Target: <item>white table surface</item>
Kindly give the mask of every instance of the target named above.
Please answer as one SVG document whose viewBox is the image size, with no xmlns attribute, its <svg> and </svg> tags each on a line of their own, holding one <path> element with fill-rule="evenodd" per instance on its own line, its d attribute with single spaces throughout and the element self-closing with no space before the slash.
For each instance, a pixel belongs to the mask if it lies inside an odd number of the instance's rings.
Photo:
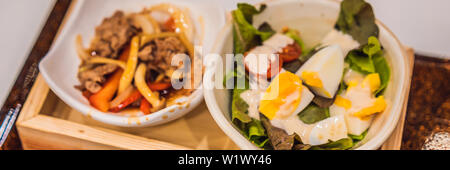
<svg viewBox="0 0 450 170">
<path fill-rule="evenodd" d="M 420 0 L 368 0 L 374 7 L 376 16 L 388 26 L 400 39 L 405 44 L 413 47 L 420 53 L 446 58 L 450 58 L 450 0 L 434 0 L 430 1 Z M 2 27 L 0 27 L 0 48 L 2 61 L 0 63 L 0 105 L 5 99 L 21 68 L 44 24 L 56 0 L 0 0 L 0 23 L 2 23 Z M 234 8 L 236 3 L 245 1 L 255 3 L 262 0 L 214 0 L 223 3 L 224 7 L 230 10 Z"/>
<path fill-rule="evenodd" d="M 24 63 L 40 32 L 56 0 L 0 0 L 0 23 L 2 23 L 0 29 L 0 48 L 2 61 L 0 63 L 0 103 L 1 105 L 9 93 L 9 92 Z"/>
</svg>

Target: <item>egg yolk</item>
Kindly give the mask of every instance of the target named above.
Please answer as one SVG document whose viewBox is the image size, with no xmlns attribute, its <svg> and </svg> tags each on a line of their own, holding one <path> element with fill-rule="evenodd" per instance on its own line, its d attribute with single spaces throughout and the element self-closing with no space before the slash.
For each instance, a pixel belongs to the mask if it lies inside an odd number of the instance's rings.
<svg viewBox="0 0 450 170">
<path fill-rule="evenodd" d="M 370 74 L 366 76 L 363 82 L 363 87 L 367 87 L 368 86 L 371 90 L 371 92 L 373 92 L 377 91 L 380 87 L 380 77 L 378 73 L 372 73 L 374 74 Z"/>
<path fill-rule="evenodd" d="M 352 105 L 351 101 L 342 97 L 338 95 L 335 100 L 334 104 L 336 104 L 338 106 L 345 108 L 346 110 L 350 109 Z"/>
<path fill-rule="evenodd" d="M 347 85 L 348 85 L 347 92 L 342 96 L 337 96 L 334 103 L 336 105 L 344 108 L 351 114 L 356 117 L 363 119 L 367 118 L 371 115 L 385 111 L 386 106 L 386 102 L 383 96 L 376 98 L 373 95 L 374 92 L 379 89 L 380 85 L 380 78 L 378 73 L 374 73 L 366 76 L 361 80 L 355 79 L 355 78 L 348 80 Z"/>
<path fill-rule="evenodd" d="M 348 84 L 348 88 L 347 89 L 349 90 L 357 86 L 358 86 L 358 81 L 354 80 L 350 81 Z"/>
<path fill-rule="evenodd" d="M 283 72 L 276 76 L 274 80 L 273 80 L 264 94 L 259 107 L 259 111 L 271 120 L 277 117 L 289 117 L 293 113 L 300 103 L 301 100 L 302 82 L 299 77 L 292 73 L 288 72 Z"/>
<path fill-rule="evenodd" d="M 357 117 L 364 118 L 368 116 L 372 115 L 376 113 L 379 113 L 384 111 L 386 107 L 386 101 L 385 101 L 383 96 L 379 96 L 375 101 L 372 106 L 365 108 L 355 113 L 352 114 Z"/>
<path fill-rule="evenodd" d="M 319 88 L 323 88 L 323 84 L 320 78 L 318 73 L 316 72 L 310 72 L 307 71 L 303 72 L 301 76 L 302 76 L 303 80 L 305 80 L 305 83 L 309 85 L 310 86 Z"/>
<path fill-rule="evenodd" d="M 329 92 L 324 89 L 323 87 L 323 83 L 321 79 L 320 78 L 319 74 L 316 72 L 304 71 L 301 76 L 303 80 L 304 80 L 306 84 L 312 87 L 320 88 L 319 89 L 319 91 L 323 93 L 328 97 L 332 97 Z"/>
</svg>

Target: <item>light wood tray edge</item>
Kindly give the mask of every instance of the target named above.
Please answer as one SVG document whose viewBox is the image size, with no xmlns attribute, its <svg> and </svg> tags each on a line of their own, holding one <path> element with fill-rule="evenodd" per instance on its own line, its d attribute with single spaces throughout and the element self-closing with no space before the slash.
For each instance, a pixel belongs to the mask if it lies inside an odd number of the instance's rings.
<svg viewBox="0 0 450 170">
<path fill-rule="evenodd" d="M 24 149 L 115 149 L 148 150 L 185 150 L 190 148 L 169 143 L 137 136 L 102 128 L 92 127 L 86 125 L 80 124 L 65 120 L 39 114 L 45 100 L 49 91 L 49 88 L 41 75 L 39 75 L 34 86 L 33 87 L 16 124 L 21 141 Z"/>
<path fill-rule="evenodd" d="M 404 126 L 406 120 L 406 116 L 408 103 L 409 95 L 411 84 L 411 80 L 413 72 L 415 58 L 414 55 L 414 51 L 412 48 L 404 46 L 403 48 L 406 53 L 406 58 L 409 59 L 409 75 L 411 75 L 407 77 L 407 85 L 406 89 L 405 94 L 402 94 L 405 96 L 405 100 L 403 104 L 403 107 L 401 115 L 396 127 L 389 138 L 387 139 L 383 145 L 382 144 L 381 150 L 400 150 L 401 148 L 403 134 Z"/>
</svg>

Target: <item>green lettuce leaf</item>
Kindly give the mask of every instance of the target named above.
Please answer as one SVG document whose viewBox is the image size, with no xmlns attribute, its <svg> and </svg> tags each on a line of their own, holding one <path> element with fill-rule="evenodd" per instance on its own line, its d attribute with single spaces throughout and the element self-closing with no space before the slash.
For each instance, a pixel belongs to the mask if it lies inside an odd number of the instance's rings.
<svg viewBox="0 0 450 170">
<path fill-rule="evenodd" d="M 266 8 L 267 6 L 264 4 L 262 4 L 259 10 L 254 7 L 253 5 L 246 3 L 238 3 L 237 8 L 242 12 L 245 19 L 246 20 L 250 23 L 253 23 L 253 17 L 254 15 L 262 13 Z"/>
<path fill-rule="evenodd" d="M 269 139 L 265 129 L 260 120 L 252 119 L 247 123 L 240 122 L 237 118 L 236 120 L 232 122 L 235 124 L 240 131 L 242 135 L 246 138 L 251 142 L 257 146 L 264 149 L 270 147 L 269 143 Z"/>
<path fill-rule="evenodd" d="M 351 51 L 350 51 L 345 60 L 350 66 L 351 69 L 357 71 L 361 73 L 366 74 L 374 73 L 375 71 L 375 67 L 373 63 L 373 60 L 365 54 L 358 50 L 353 50 Z"/>
<path fill-rule="evenodd" d="M 378 55 L 373 58 L 373 62 L 375 67 L 376 72 L 379 74 L 380 78 L 380 87 L 375 93 L 377 96 L 383 93 L 385 88 L 386 88 L 390 79 L 390 75 L 391 75 L 389 66 L 386 60 L 383 56 L 379 55 Z"/>
<path fill-rule="evenodd" d="M 257 32 L 255 33 L 260 36 L 261 41 L 264 41 L 268 39 L 276 33 L 276 31 L 272 29 L 272 27 L 266 22 L 264 22 L 264 23 L 260 25 Z"/>
<path fill-rule="evenodd" d="M 273 126 L 267 118 L 263 116 L 261 116 L 261 121 L 263 124 L 263 125 L 267 131 L 268 138 L 270 139 L 270 143 L 273 149 L 276 150 L 290 150 L 293 148 L 295 141 L 295 135 L 288 135 L 285 130 L 278 128 Z"/>
<path fill-rule="evenodd" d="M 285 35 L 291 38 L 301 47 L 302 53 L 303 54 L 305 55 L 308 54 L 308 50 L 307 50 L 303 41 L 300 37 L 300 33 L 297 30 L 289 29 L 285 32 Z"/>
<path fill-rule="evenodd" d="M 242 54 L 255 46 L 259 45 L 265 40 L 270 38 L 274 33 L 273 29 L 267 32 L 263 30 L 261 31 L 252 26 L 253 20 L 253 16 L 262 12 L 263 12 L 266 7 L 265 5 L 262 5 L 260 9 L 258 10 L 253 6 L 249 4 L 243 3 L 239 3 L 237 9 L 232 12 L 233 22 L 234 49 L 234 54 Z"/>
<path fill-rule="evenodd" d="M 294 60 L 294 61 L 287 63 L 283 64 L 283 69 L 285 69 L 285 70 L 295 74 L 301 67 L 303 64 L 304 63 L 299 60 Z"/>
<path fill-rule="evenodd" d="M 330 141 L 329 143 L 317 146 L 312 146 L 310 150 L 346 150 L 351 148 L 355 145 L 353 145 L 353 140 L 350 138 L 346 138 L 336 141 Z"/>
<path fill-rule="evenodd" d="M 250 141 L 256 145 L 261 148 L 263 148 L 265 144 L 269 141 L 269 138 L 267 136 L 266 131 L 263 126 L 261 122 L 261 121 L 254 119 L 253 118 L 251 122 L 247 124 L 248 129 L 248 133 L 247 136 Z"/>
<path fill-rule="evenodd" d="M 367 55 L 372 58 L 373 57 L 376 55 L 382 55 L 382 49 L 381 45 L 376 37 L 372 36 L 368 38 L 368 43 L 364 46 L 363 47 L 362 51 Z"/>
<path fill-rule="evenodd" d="M 353 135 L 349 134 L 348 136 L 355 142 L 358 142 L 363 140 L 367 134 L 368 132 L 368 130 L 364 131 L 362 134 L 358 135 Z"/>
<path fill-rule="evenodd" d="M 368 37 L 373 36 L 378 37 L 379 33 L 379 29 L 375 22 L 375 16 L 371 5 L 363 0 L 344 0 L 341 4 L 341 8 L 340 12 L 339 17 L 335 26 L 335 28 L 341 31 L 350 35 L 357 41 L 361 44 L 367 44 Z"/>
<path fill-rule="evenodd" d="M 235 58 L 235 68 L 234 70 L 230 70 L 224 77 L 223 82 L 223 84 L 225 87 L 229 87 L 231 86 L 236 88 L 238 80 L 241 81 L 241 80 L 245 80 L 246 85 L 249 82 L 246 80 L 246 75 L 244 66 L 243 61 L 243 56 L 241 55 L 236 55 Z M 230 86 L 226 86 L 229 85 L 231 85 Z"/>
<path fill-rule="evenodd" d="M 236 119 L 243 123 L 250 123 L 252 120 L 250 116 L 247 115 L 249 105 L 240 97 L 241 93 L 248 90 L 249 89 L 235 89 L 233 90 L 232 107 L 231 106 L 232 114 L 232 121 L 234 122 Z"/>
<path fill-rule="evenodd" d="M 381 83 L 380 84 L 380 88 L 374 93 L 379 96 L 384 90 L 387 86 L 390 79 L 390 69 L 388 64 L 386 60 L 383 55 L 383 51 L 378 39 L 372 36 L 368 38 L 368 44 L 364 45 L 359 49 L 353 50 L 348 54 L 345 60 L 349 65 L 351 69 L 359 72 L 364 74 L 377 73 L 379 74 Z"/>
<path fill-rule="evenodd" d="M 298 114 L 299 118 L 306 124 L 312 124 L 320 121 L 330 117 L 329 108 L 322 108 L 314 104 L 310 104 L 310 105 L 306 107 L 303 111 Z"/>
<path fill-rule="evenodd" d="M 257 45 L 255 38 L 256 34 L 255 35 L 256 30 L 245 18 L 243 13 L 238 9 L 238 10 L 233 11 L 232 14 L 234 20 L 233 25 L 234 25 L 233 29 L 234 43 L 234 53 L 237 54 L 242 54 L 252 47 Z"/>
<path fill-rule="evenodd" d="M 265 136 L 265 130 L 263 126 L 259 120 L 253 120 L 253 121 L 249 123 L 249 132 L 248 134 L 249 138 L 256 137 Z"/>
</svg>

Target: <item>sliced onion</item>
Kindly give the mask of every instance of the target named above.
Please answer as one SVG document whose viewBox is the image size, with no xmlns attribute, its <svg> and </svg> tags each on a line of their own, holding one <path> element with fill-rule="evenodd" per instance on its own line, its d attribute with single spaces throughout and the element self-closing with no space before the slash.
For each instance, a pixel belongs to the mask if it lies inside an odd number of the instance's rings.
<svg viewBox="0 0 450 170">
<path fill-rule="evenodd" d="M 84 61 L 90 58 L 88 57 L 92 57 L 91 56 L 85 49 L 82 44 L 82 37 L 81 35 L 77 35 L 75 43 L 76 47 L 76 50 L 78 55 L 82 61 Z"/>
<path fill-rule="evenodd" d="M 130 52 L 129 56 L 124 73 L 123 73 L 121 78 L 119 84 L 118 92 L 121 93 L 130 86 L 133 79 L 138 62 L 138 55 L 140 44 L 140 38 L 137 36 L 136 36 L 132 38 L 131 43 Z"/>
<path fill-rule="evenodd" d="M 191 58 L 192 60 L 194 57 L 194 46 L 190 42 L 185 35 L 186 34 L 178 34 L 178 37 L 184 46 L 187 48 L 189 55 Z"/>
<path fill-rule="evenodd" d="M 122 61 L 118 60 L 110 59 L 111 58 L 97 57 L 93 57 L 89 59 L 88 58 L 87 63 L 92 64 L 113 64 L 118 66 L 125 70 L 126 68 L 126 63 Z"/>
<path fill-rule="evenodd" d="M 151 12 L 155 11 L 164 12 L 170 14 L 174 20 L 176 27 L 176 33 L 181 33 L 186 34 L 187 37 L 191 42 L 194 38 L 195 30 L 191 19 L 188 11 L 186 10 L 183 11 L 176 7 L 170 4 L 159 4 L 161 5 L 153 6 L 150 10 Z"/>
<path fill-rule="evenodd" d="M 133 18 L 137 25 L 138 24 L 142 29 L 144 34 L 151 34 L 160 33 L 161 31 L 159 24 L 149 15 L 147 14 L 138 14 L 140 15 L 135 15 Z"/>
<path fill-rule="evenodd" d="M 128 88 L 121 93 L 117 95 L 115 99 L 113 99 L 110 103 L 110 108 L 114 108 L 121 104 L 121 102 L 128 98 L 133 92 L 136 89 L 132 86 L 129 86 Z"/>
<path fill-rule="evenodd" d="M 146 69 L 146 65 L 143 63 L 141 63 L 138 67 L 136 71 L 135 78 L 135 84 L 137 88 L 144 98 L 151 104 L 153 108 L 157 108 L 158 110 L 164 107 L 164 101 L 159 100 L 159 95 L 156 91 L 155 93 L 151 91 L 151 90 L 148 86 L 145 80 Z"/>
</svg>

